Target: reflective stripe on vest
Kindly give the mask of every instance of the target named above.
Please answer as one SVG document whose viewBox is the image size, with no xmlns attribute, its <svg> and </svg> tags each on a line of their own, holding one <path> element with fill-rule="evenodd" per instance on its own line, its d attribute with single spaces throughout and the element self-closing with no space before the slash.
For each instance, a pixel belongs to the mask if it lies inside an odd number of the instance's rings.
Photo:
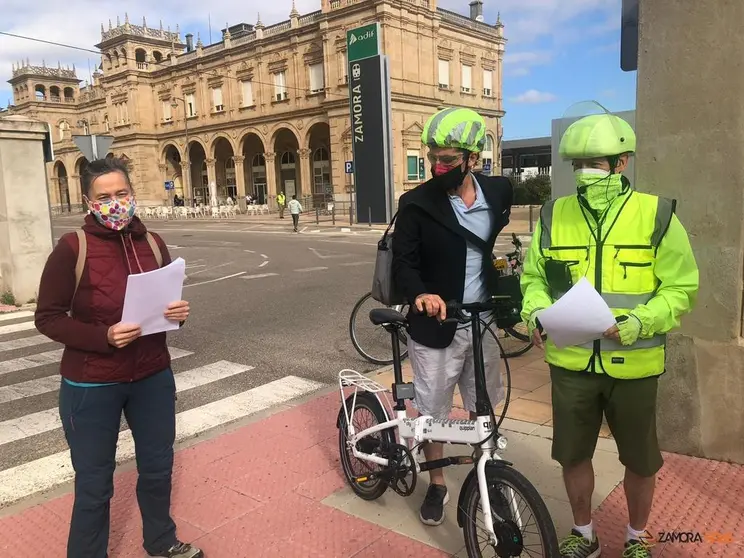
<svg viewBox="0 0 744 558">
<path fill-rule="evenodd" d="M 651 237 L 651 243 L 653 247 L 657 248 L 666 233 L 676 208 L 676 200 L 658 197 L 655 224 Z M 556 200 L 551 200 L 542 206 L 540 214 L 541 228 L 540 248 L 543 250 L 549 249 L 552 244 L 551 234 L 553 221 L 553 212 Z"/>
<path fill-rule="evenodd" d="M 614 218 L 607 218 L 612 224 L 602 232 L 601 247 L 595 246 L 591 237 L 592 233 L 575 198 L 563 198 L 547 202 L 541 210 L 540 247 L 543 256 L 577 264 L 571 271 L 576 281 L 576 271 L 594 282 L 594 274 L 599 273 L 604 278 L 598 288 L 603 299 L 616 315 L 627 314 L 638 305 L 648 303 L 655 295 L 656 285 L 652 284 L 653 276 L 631 276 L 630 291 L 615 279 L 608 279 L 608 263 L 618 266 L 617 254 L 624 250 L 637 253 L 625 265 L 626 272 L 634 260 L 643 266 L 652 266 L 658 246 L 666 233 L 675 210 L 676 201 L 654 196 L 656 207 L 651 196 L 632 192 L 624 203 Z M 623 378 L 643 377 L 663 373 L 665 335 L 657 335 L 648 339 L 640 339 L 630 346 L 624 346 L 616 341 L 602 338 L 598 341 L 602 359 L 595 362 L 595 370 Z M 596 341 L 561 349 L 549 342 L 545 358 L 552 364 L 573 369 L 585 369 L 591 366 Z M 575 252 L 587 250 L 586 268 L 580 267 Z M 609 258 L 607 250 L 616 250 L 615 259 Z M 555 301 L 565 292 L 552 292 Z M 635 219 L 642 219 L 637 227 L 633 226 Z M 586 227 L 586 241 L 584 237 L 582 227 Z M 638 252 L 645 254 L 639 261 Z M 613 227 L 617 222 L 621 223 L 620 228 Z M 560 221 L 554 222 L 554 214 Z M 654 219 L 652 231 L 650 220 Z M 621 292 L 610 292 L 614 289 Z"/>
</svg>

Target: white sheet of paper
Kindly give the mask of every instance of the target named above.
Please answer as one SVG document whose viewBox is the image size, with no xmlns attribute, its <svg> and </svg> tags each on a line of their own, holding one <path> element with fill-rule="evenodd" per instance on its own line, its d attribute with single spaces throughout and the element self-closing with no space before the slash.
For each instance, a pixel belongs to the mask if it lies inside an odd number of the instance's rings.
<svg viewBox="0 0 744 558">
<path fill-rule="evenodd" d="M 548 337 L 560 348 L 572 345 L 577 345 L 593 341 L 602 337 L 604 333 L 616 323 L 615 319 L 608 306 L 601 296 L 586 278 L 582 277 L 571 289 L 552 305 L 538 314 L 538 318 Z"/>
<path fill-rule="evenodd" d="M 170 264 L 156 270 L 139 274 L 129 275 L 124 302 L 122 317 L 122 322 L 141 325 L 143 336 L 178 329 L 180 323 L 170 321 L 164 317 L 164 313 L 170 303 L 182 300 L 182 291 L 185 278 L 185 261 L 179 257 Z"/>
</svg>

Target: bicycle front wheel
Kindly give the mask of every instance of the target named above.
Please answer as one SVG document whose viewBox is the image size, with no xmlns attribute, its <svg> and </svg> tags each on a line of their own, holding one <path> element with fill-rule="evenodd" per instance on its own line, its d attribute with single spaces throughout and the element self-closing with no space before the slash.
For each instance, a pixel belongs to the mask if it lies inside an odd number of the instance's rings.
<svg viewBox="0 0 744 558">
<path fill-rule="evenodd" d="M 390 334 L 381 326 L 375 326 L 369 319 L 370 310 L 385 306 L 372 298 L 371 293 L 367 293 L 356 303 L 352 311 L 349 322 L 349 331 L 352 344 L 359 354 L 371 363 L 379 365 L 388 365 L 393 363 L 391 340 Z M 407 338 L 405 331 L 401 331 L 399 337 L 401 345 L 401 360 L 405 359 L 408 353 L 407 346 Z M 408 305 L 394 308 L 405 315 L 408 311 Z"/>
<path fill-rule="evenodd" d="M 554 525 L 547 507 L 535 488 L 523 475 L 511 467 L 504 464 L 490 462 L 485 468 L 494 528 L 498 541 L 495 547 L 489 543 L 484 521 L 477 475 L 470 474 L 465 491 L 462 506 L 458 513 L 462 518 L 462 525 L 468 558 L 495 558 L 523 556 L 534 558 L 559 558 L 558 542 Z"/>
</svg>

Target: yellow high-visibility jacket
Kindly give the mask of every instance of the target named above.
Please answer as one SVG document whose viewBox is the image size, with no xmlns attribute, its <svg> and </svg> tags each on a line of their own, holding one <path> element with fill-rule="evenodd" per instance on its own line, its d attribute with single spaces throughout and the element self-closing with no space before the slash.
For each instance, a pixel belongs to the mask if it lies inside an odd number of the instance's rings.
<svg viewBox="0 0 744 558">
<path fill-rule="evenodd" d="M 674 213 L 675 201 L 630 190 L 614 201 L 601 223 L 580 203 L 577 196 L 569 196 L 550 201 L 543 206 L 524 265 L 521 287 L 524 296 L 522 314 L 523 320 L 528 321 L 533 313 L 548 307 L 565 293 L 552 291 L 545 275 L 545 261 L 552 258 L 567 263 L 573 284 L 584 276 L 597 289 L 615 316 L 634 314 L 642 323 L 641 334 L 637 342 L 629 346 L 604 338 L 582 345 L 559 348 L 548 338 L 545 349 L 547 363 L 570 370 L 603 373 L 622 379 L 642 378 L 662 374 L 664 370 L 666 333 L 679 326 L 681 316 L 691 311 L 696 301 L 699 284 L 699 272 L 686 231 Z"/>
</svg>

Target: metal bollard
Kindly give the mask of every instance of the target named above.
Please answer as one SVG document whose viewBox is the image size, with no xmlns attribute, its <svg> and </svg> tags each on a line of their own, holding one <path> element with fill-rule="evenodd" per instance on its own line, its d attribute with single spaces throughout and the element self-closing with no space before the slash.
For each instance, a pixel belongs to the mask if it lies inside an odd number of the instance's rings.
<svg viewBox="0 0 744 558">
<path fill-rule="evenodd" d="M 319 224 L 319 208 L 316 207 L 315 209 L 316 217 L 316 224 Z"/>
<path fill-rule="evenodd" d="M 335 209 L 335 204 L 334 204 L 331 211 L 332 219 L 332 223 L 335 227 L 336 222 Z"/>
<path fill-rule="evenodd" d="M 534 228 L 533 221 L 533 207 L 531 204 L 529 207 L 529 232 L 532 233 Z"/>
<path fill-rule="evenodd" d="M 372 227 L 371 218 L 371 207 L 368 207 L 368 223 L 370 228 Z"/>
</svg>

